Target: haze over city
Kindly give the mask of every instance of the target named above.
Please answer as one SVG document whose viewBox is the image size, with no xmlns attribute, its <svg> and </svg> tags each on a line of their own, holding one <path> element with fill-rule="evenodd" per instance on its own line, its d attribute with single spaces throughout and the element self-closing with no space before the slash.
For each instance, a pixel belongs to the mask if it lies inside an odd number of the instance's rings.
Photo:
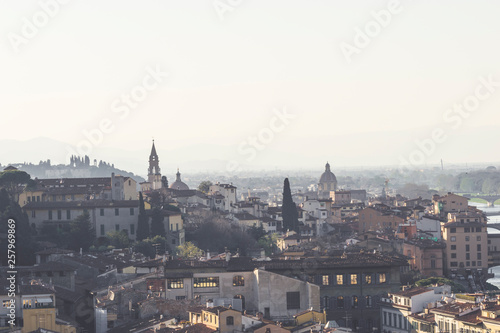
<svg viewBox="0 0 500 333">
<path fill-rule="evenodd" d="M 500 137 L 499 122 L 500 47 L 495 42 L 500 23 L 496 17 L 499 4 L 493 1 L 442 1 L 438 3 L 407 1 L 393 2 L 377 1 L 349 3 L 336 1 L 239 1 L 226 8 L 216 1 L 165 2 L 145 1 L 139 6 L 130 0 L 99 3 L 99 11 L 95 10 L 96 1 L 69 1 L 54 8 L 47 22 L 38 14 L 42 9 L 36 1 L 3 1 L 0 13 L 0 32 L 3 36 L 0 48 L 0 105 L 4 123 L 0 136 L 1 163 L 34 162 L 49 158 L 55 163 L 68 163 L 68 154 L 87 152 L 91 159 L 105 159 L 133 172 L 145 174 L 143 166 L 153 137 L 165 167 L 195 170 L 227 168 L 231 160 L 243 169 L 320 168 L 328 159 L 334 167 L 386 165 L 401 165 L 403 159 L 417 167 L 441 163 L 495 163 L 498 159 L 491 150 Z M 292 115 L 288 119 L 271 124 L 278 111 Z M 432 140 L 436 128 L 442 141 Z M 479 90 L 481 98 L 469 99 Z M 463 104 L 462 111 L 454 109 L 456 104 Z"/>
</svg>

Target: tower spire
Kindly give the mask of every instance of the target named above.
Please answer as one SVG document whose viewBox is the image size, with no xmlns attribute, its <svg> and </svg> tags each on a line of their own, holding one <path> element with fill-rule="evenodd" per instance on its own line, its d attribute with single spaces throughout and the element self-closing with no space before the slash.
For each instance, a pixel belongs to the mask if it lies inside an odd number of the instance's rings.
<svg viewBox="0 0 500 333">
<path fill-rule="evenodd" d="M 154 142 L 154 139 L 153 139 L 151 151 L 149 158 L 148 178 L 148 182 L 153 183 L 152 187 L 153 189 L 157 189 L 161 188 L 161 176 L 159 164 L 159 159 L 156 150 Z"/>
</svg>

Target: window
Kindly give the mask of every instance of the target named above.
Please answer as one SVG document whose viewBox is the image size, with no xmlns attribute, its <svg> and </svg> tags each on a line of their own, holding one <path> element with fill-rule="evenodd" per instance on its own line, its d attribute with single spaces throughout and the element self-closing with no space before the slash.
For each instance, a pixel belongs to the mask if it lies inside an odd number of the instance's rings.
<svg viewBox="0 0 500 333">
<path fill-rule="evenodd" d="M 371 284 L 372 282 L 372 276 L 369 274 L 368 273 L 365 277 L 365 280 L 366 284 Z"/>
<path fill-rule="evenodd" d="M 386 281 L 386 274 L 384 273 L 379 273 L 379 283 L 385 283 Z"/>
<path fill-rule="evenodd" d="M 481 250 L 481 244 L 477 244 L 477 251 L 480 252 Z"/>
<path fill-rule="evenodd" d="M 470 232 L 470 228 L 466 227 L 465 229 L 464 227 L 464 233 L 469 233 Z"/>
<path fill-rule="evenodd" d="M 23 300 L 23 308 L 31 308 L 32 306 L 32 301 L 30 300 Z"/>
<path fill-rule="evenodd" d="M 451 258 L 457 258 L 457 254 L 455 253 L 451 253 Z"/>
<path fill-rule="evenodd" d="M 371 307 L 372 305 L 372 297 L 368 295 L 368 296 L 365 297 L 366 303 L 366 307 Z"/>
<path fill-rule="evenodd" d="M 100 226 L 100 235 L 103 236 L 105 235 L 105 227 L 102 223 Z"/>
<path fill-rule="evenodd" d="M 456 236 L 452 236 L 451 238 L 450 236 L 450 240 L 453 242 L 457 241 L 456 240 Z"/>
<path fill-rule="evenodd" d="M 465 246 L 466 250 L 466 251 L 470 251 L 470 245 L 468 244 Z"/>
<path fill-rule="evenodd" d="M 455 262 L 450 262 L 450 267 L 458 267 L 458 262 L 454 261 Z"/>
<path fill-rule="evenodd" d="M 134 224 L 130 224 L 130 234 L 133 235 L 135 234 L 135 226 Z"/>
<path fill-rule="evenodd" d="M 245 285 L 244 281 L 244 277 L 242 276 L 234 276 L 233 279 L 233 286 L 243 286 Z"/>
<path fill-rule="evenodd" d="M 477 261 L 477 266 L 482 266 L 482 261 Z"/>
<path fill-rule="evenodd" d="M 350 284 L 352 285 L 356 285 L 357 283 L 358 278 L 357 280 L 358 275 L 356 274 L 351 274 L 350 277 Z"/>
<path fill-rule="evenodd" d="M 465 241 L 470 241 L 470 236 L 465 236 Z"/>
<path fill-rule="evenodd" d="M 167 279 L 167 289 L 182 289 L 184 288 L 183 283 L 183 279 Z"/>
<path fill-rule="evenodd" d="M 353 308 L 357 308 L 358 306 L 358 297 L 356 296 L 352 296 L 352 306 Z"/>
<path fill-rule="evenodd" d="M 232 316 L 228 316 L 226 319 L 226 325 L 229 326 L 233 326 L 234 324 L 234 317 Z"/>
<path fill-rule="evenodd" d="M 130 215 L 134 215 L 134 208 L 130 208 Z"/>
<path fill-rule="evenodd" d="M 339 296 L 338 298 L 337 296 L 337 308 L 342 308 L 340 309 L 344 308 L 344 298 L 343 296 Z"/>
<path fill-rule="evenodd" d="M 456 228 L 450 228 L 450 233 L 456 233 Z"/>
<path fill-rule="evenodd" d="M 118 231 L 120 230 L 120 225 L 119 224 L 115 224 L 115 230 Z"/>
<path fill-rule="evenodd" d="M 451 245 L 451 250 L 456 250 L 456 245 Z"/>
<path fill-rule="evenodd" d="M 219 287 L 219 278 L 217 277 L 201 277 L 199 278 L 194 278 L 194 280 L 193 284 L 194 288 L 202 288 Z"/>
<path fill-rule="evenodd" d="M 104 216 L 104 210 L 102 207 L 100 210 L 100 216 Z"/>
<path fill-rule="evenodd" d="M 186 299 L 186 296 L 176 296 L 176 300 L 182 300 Z"/>
<path fill-rule="evenodd" d="M 479 260 L 483 259 L 481 257 L 481 253 L 477 253 L 477 259 Z"/>
<path fill-rule="evenodd" d="M 71 212 L 72 211 L 68 210 L 66 212 L 66 219 L 69 220 L 71 219 Z"/>
<path fill-rule="evenodd" d="M 115 216 L 118 216 L 119 214 L 119 209 L 117 208 L 115 208 Z"/>
<path fill-rule="evenodd" d="M 470 253 L 466 253 L 466 260 L 470 260 Z"/>
<path fill-rule="evenodd" d="M 320 298 L 320 308 L 323 309 L 329 309 L 330 307 L 329 297 L 327 296 L 323 296 L 325 297 Z"/>
<path fill-rule="evenodd" d="M 343 285 L 343 275 L 341 274 L 337 274 L 336 279 L 337 281 L 337 285 Z"/>
<path fill-rule="evenodd" d="M 48 216 L 49 220 L 52 220 L 53 218 L 53 214 L 52 210 L 49 210 L 48 212 Z"/>
<path fill-rule="evenodd" d="M 62 218 L 62 211 L 60 210 L 57 211 L 57 216 L 58 220 L 61 220 Z"/>
<path fill-rule="evenodd" d="M 323 275 L 322 278 L 322 285 L 329 285 L 329 276 L 327 275 Z"/>
<path fill-rule="evenodd" d="M 3 308 L 7 308 L 10 304 L 11 300 L 3 300 L 2 304 Z"/>
<path fill-rule="evenodd" d="M 287 292 L 286 296 L 287 298 L 287 308 L 288 310 L 293 309 L 300 309 L 300 292 Z"/>
</svg>

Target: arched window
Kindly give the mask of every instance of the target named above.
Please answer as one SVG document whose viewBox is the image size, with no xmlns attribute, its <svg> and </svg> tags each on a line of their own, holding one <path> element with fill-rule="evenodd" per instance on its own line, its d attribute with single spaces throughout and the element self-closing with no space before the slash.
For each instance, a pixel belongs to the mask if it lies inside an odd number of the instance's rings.
<svg viewBox="0 0 500 333">
<path fill-rule="evenodd" d="M 340 309 L 344 308 L 344 297 L 342 296 L 338 296 L 337 299 L 337 308 L 342 308 Z"/>
<path fill-rule="evenodd" d="M 233 279 L 233 286 L 244 286 L 244 277 L 242 276 L 234 276 Z"/>
<path fill-rule="evenodd" d="M 232 316 L 228 316 L 226 319 L 226 325 L 231 326 L 235 325 L 234 324 L 234 317 Z"/>
<path fill-rule="evenodd" d="M 371 307 L 372 305 L 372 297 L 368 295 L 367 297 L 366 295 L 366 307 Z"/>
<path fill-rule="evenodd" d="M 358 297 L 354 295 L 353 297 L 352 295 L 352 306 L 353 308 L 357 308 L 358 306 Z"/>
</svg>

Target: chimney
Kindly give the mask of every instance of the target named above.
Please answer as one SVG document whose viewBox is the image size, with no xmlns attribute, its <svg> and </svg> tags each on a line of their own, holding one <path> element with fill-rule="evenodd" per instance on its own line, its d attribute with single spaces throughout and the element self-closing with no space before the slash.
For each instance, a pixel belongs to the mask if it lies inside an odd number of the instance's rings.
<svg viewBox="0 0 500 333">
<path fill-rule="evenodd" d="M 207 308 L 210 308 L 214 306 L 213 300 L 212 299 L 208 299 L 206 303 Z"/>
</svg>

